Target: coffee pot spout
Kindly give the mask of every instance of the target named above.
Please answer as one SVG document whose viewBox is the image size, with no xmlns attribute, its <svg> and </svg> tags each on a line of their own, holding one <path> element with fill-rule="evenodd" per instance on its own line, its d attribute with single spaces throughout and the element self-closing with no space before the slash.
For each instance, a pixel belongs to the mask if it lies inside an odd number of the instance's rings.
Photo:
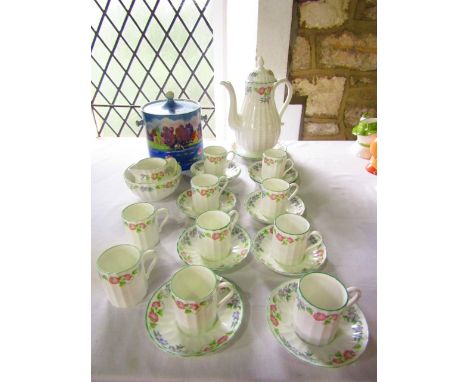
<svg viewBox="0 0 468 382">
<path fill-rule="evenodd" d="M 227 81 L 221 81 L 220 84 L 224 86 L 227 90 L 229 95 L 230 101 L 229 111 L 228 116 L 228 122 L 231 128 L 236 129 L 241 128 L 242 124 L 242 116 L 238 114 L 237 107 L 237 100 L 235 92 L 231 82 Z"/>
</svg>

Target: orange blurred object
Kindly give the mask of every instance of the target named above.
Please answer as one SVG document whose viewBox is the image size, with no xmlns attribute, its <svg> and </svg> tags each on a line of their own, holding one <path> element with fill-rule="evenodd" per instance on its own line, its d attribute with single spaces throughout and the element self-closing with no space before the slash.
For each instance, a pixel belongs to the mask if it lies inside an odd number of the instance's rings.
<svg viewBox="0 0 468 382">
<path fill-rule="evenodd" d="M 370 148 L 369 148 L 371 155 L 370 163 L 366 166 L 367 171 L 375 175 L 377 175 L 377 138 L 370 143 Z"/>
</svg>

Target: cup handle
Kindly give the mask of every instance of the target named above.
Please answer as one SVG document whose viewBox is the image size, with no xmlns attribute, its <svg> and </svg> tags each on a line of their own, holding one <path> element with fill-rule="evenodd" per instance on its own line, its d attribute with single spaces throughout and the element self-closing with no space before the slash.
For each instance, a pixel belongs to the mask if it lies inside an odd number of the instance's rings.
<svg viewBox="0 0 468 382">
<path fill-rule="evenodd" d="M 226 187 L 228 183 L 228 181 L 227 177 L 223 175 L 224 176 L 219 177 L 219 180 L 220 194 L 222 194 Z"/>
<path fill-rule="evenodd" d="M 294 191 L 288 196 L 288 200 L 290 200 L 297 194 L 299 187 L 296 183 L 291 183 L 290 186 L 289 190 L 291 190 L 292 187 L 294 187 Z"/>
<path fill-rule="evenodd" d="M 161 232 L 163 227 L 166 223 L 169 217 L 169 210 L 166 208 L 160 208 L 156 211 L 155 216 L 156 221 L 160 215 L 165 215 L 163 219 L 159 225 L 159 231 L 158 229 L 159 234 Z"/>
<path fill-rule="evenodd" d="M 146 280 L 148 280 L 150 275 L 156 264 L 158 258 L 157 255 L 156 251 L 153 249 L 149 249 L 151 250 L 146 250 L 143 254 L 142 262 L 144 273 Z M 145 261 L 151 258 L 152 257 L 154 258 L 146 270 L 145 264 Z"/>
<path fill-rule="evenodd" d="M 166 170 L 171 170 L 168 172 L 170 172 L 174 173 L 177 167 L 177 161 L 176 159 L 172 157 L 168 157 L 167 159 L 166 157 Z"/>
<path fill-rule="evenodd" d="M 289 170 L 290 171 L 293 167 L 294 165 L 294 161 L 293 163 L 292 159 L 288 158 L 285 163 L 285 169 L 282 175 L 283 178 Z M 288 164 L 289 162 L 289 166 L 288 168 Z"/>
<path fill-rule="evenodd" d="M 228 213 L 228 215 L 229 215 L 231 219 L 230 220 L 229 229 L 231 232 L 237 222 L 239 218 L 239 214 L 237 210 L 233 210 Z"/>
<path fill-rule="evenodd" d="M 306 250 L 307 251 L 318 247 L 322 244 L 323 240 L 321 235 L 319 231 L 312 231 L 308 233 L 307 240 L 310 236 L 314 236 L 316 239 L 316 243 L 313 244 L 307 247 Z"/>
<path fill-rule="evenodd" d="M 233 160 L 235 156 L 236 155 L 234 151 L 231 150 L 230 152 L 229 150 L 226 156 L 227 166 L 229 167 L 230 164 Z M 229 154 L 233 154 L 232 155 L 231 159 L 228 159 Z"/>
<path fill-rule="evenodd" d="M 219 289 L 224 288 L 229 288 L 230 290 L 228 294 L 221 300 L 217 303 L 217 307 L 220 308 L 224 306 L 227 302 L 232 297 L 234 293 L 234 289 L 233 285 L 229 282 L 222 282 L 218 285 L 217 289 L 219 294 Z"/>
<path fill-rule="evenodd" d="M 351 306 L 357 302 L 361 296 L 361 291 L 359 288 L 355 287 L 348 287 L 347 290 L 348 294 L 355 292 L 355 294 L 348 300 L 347 307 Z"/>
</svg>

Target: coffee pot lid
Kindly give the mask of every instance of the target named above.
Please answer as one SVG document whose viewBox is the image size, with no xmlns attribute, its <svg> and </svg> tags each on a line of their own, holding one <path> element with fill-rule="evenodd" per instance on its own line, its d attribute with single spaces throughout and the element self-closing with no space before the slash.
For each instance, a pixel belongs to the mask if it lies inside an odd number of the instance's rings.
<svg viewBox="0 0 468 382">
<path fill-rule="evenodd" d="M 264 62 L 263 58 L 260 56 L 258 57 L 257 58 L 257 69 L 249 74 L 247 82 L 256 83 L 273 83 L 277 81 L 275 77 L 273 72 L 269 69 L 264 68 Z"/>
</svg>

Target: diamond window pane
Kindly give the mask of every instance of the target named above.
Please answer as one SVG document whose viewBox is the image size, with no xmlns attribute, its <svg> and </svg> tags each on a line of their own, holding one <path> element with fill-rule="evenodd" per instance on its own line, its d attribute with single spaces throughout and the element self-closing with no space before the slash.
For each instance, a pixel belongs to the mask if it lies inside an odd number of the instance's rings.
<svg viewBox="0 0 468 382">
<path fill-rule="evenodd" d="M 118 28 L 121 28 L 126 16 L 127 12 L 119 1 L 114 0 L 110 0 L 112 1 L 109 1 L 109 5 L 107 15 L 110 20 L 112 20 L 113 24 Z"/>
<path fill-rule="evenodd" d="M 196 41 L 202 50 L 205 50 L 211 40 L 213 35 L 209 28 L 207 26 L 206 22 L 202 19 L 201 19 L 193 33 L 194 40 Z"/>
<path fill-rule="evenodd" d="M 192 1 L 188 1 L 186 2 L 185 2 L 180 12 L 180 16 L 186 25 L 190 32 L 191 31 L 192 31 L 200 15 L 200 13 Z"/>
<path fill-rule="evenodd" d="M 165 31 L 167 32 L 175 16 L 175 12 L 169 3 L 171 2 L 169 1 L 161 1 L 157 8 L 156 17 L 158 20 L 162 25 Z"/>
<path fill-rule="evenodd" d="M 212 31 L 211 0 L 93 0 L 92 34 L 91 89 L 92 106 L 98 136 L 125 136 L 132 137 L 144 134 L 143 128 L 134 123 L 141 118 L 138 110 L 148 102 L 163 98 L 165 92 L 172 90 L 178 98 L 188 98 L 202 103 L 202 115 L 207 116 L 207 121 L 202 123 L 206 137 L 213 136 L 214 129 L 213 74 Z"/>
<path fill-rule="evenodd" d="M 182 51 L 189 37 L 189 35 L 182 23 L 177 19 L 174 24 L 171 30 L 171 33 L 172 39 L 178 51 Z"/>
</svg>

